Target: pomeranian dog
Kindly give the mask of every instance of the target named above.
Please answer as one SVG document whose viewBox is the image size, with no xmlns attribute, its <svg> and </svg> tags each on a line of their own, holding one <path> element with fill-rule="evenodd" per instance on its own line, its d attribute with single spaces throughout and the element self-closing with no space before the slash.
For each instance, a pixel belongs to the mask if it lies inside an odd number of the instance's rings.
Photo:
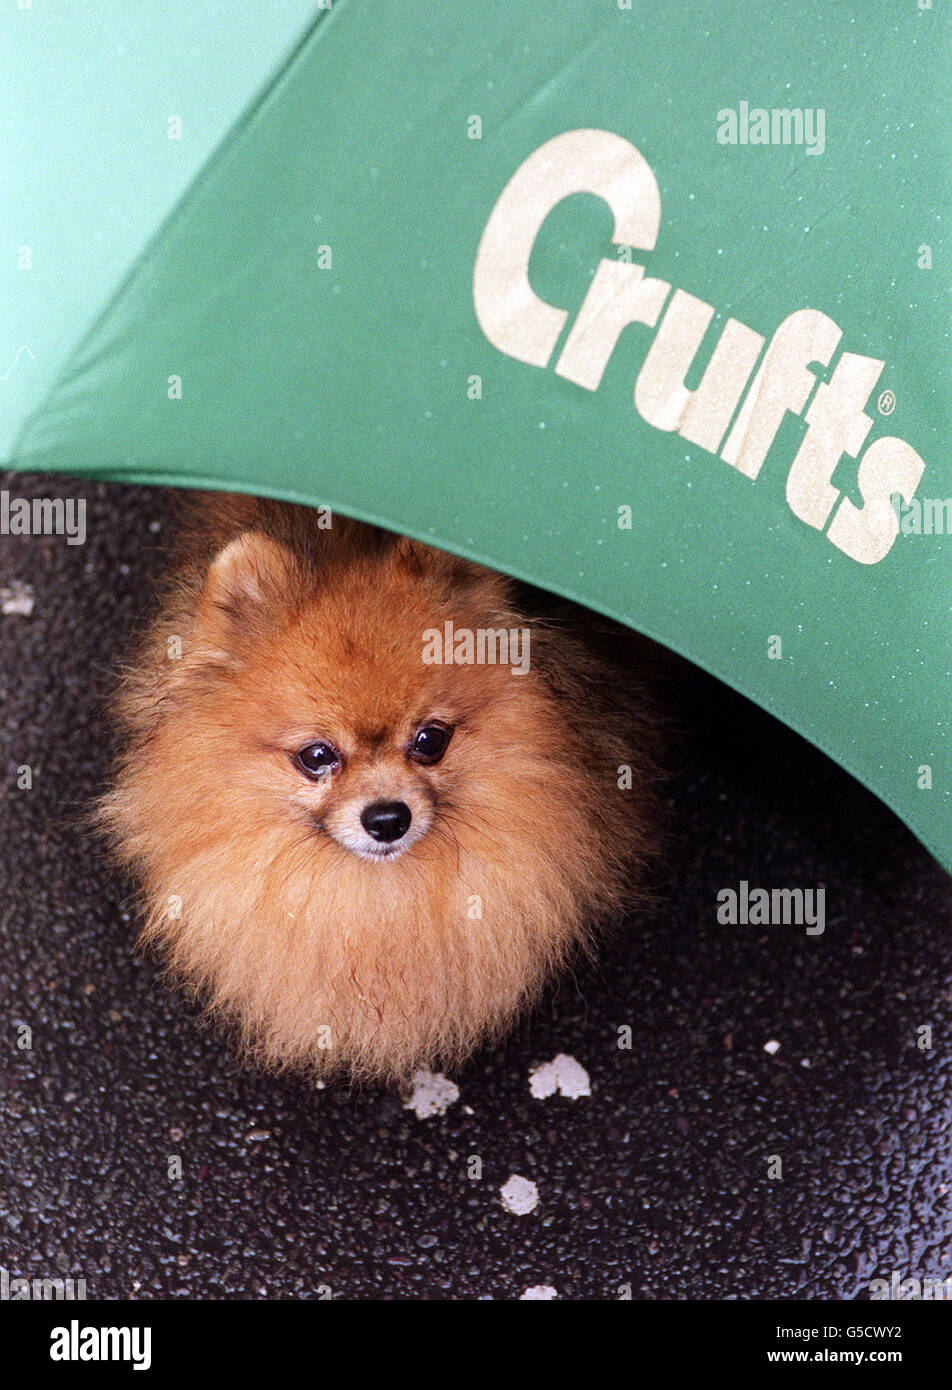
<svg viewBox="0 0 952 1390">
<path fill-rule="evenodd" d="M 144 897 L 144 941 L 158 947 L 177 977 L 195 987 L 212 1013 L 234 1025 L 245 1054 L 269 1067 L 299 1067 L 314 1075 L 402 1083 L 418 1068 L 456 1065 L 480 1043 L 497 1038 L 558 970 L 639 897 L 645 865 L 655 849 L 658 721 L 643 679 L 616 662 L 632 634 L 613 628 L 614 661 L 598 651 L 593 614 L 569 621 L 571 609 L 470 562 L 359 523 L 300 506 L 206 493 L 191 500 L 159 612 L 121 684 L 116 707 L 125 737 L 115 780 L 99 811 L 121 861 L 138 875 Z M 519 651 L 519 664 L 494 660 L 507 633 Z"/>
</svg>

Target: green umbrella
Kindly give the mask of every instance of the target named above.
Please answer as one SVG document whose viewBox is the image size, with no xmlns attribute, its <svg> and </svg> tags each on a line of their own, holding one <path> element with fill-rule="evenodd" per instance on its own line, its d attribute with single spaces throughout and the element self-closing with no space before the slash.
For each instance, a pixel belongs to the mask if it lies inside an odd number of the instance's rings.
<svg viewBox="0 0 952 1390">
<path fill-rule="evenodd" d="M 330 506 L 485 562 L 614 616 L 677 650 L 798 729 L 876 792 L 952 870 L 949 544 L 950 484 L 948 204 L 952 137 L 946 109 L 952 38 L 948 7 L 919 0 L 709 2 L 705 0 L 480 0 L 351 0 L 253 8 L 259 30 L 207 3 L 98 3 L 94 16 L 21 1 L 2 16 L 6 161 L 0 437 L 10 467 L 134 481 L 231 488 Z"/>
</svg>

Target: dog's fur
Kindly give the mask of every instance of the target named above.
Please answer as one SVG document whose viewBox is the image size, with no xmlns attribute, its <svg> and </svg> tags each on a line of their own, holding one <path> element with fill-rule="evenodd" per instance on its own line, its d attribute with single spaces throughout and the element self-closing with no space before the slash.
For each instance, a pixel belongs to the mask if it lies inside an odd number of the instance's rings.
<svg viewBox="0 0 952 1390">
<path fill-rule="evenodd" d="M 639 678 L 608 663 L 562 614 L 540 616 L 541 598 L 472 563 L 336 516 L 327 531 L 308 508 L 209 493 L 194 500 L 159 613 L 122 683 L 117 702 L 126 741 L 114 784 L 99 812 L 120 857 L 142 880 L 146 909 L 144 940 L 162 949 L 177 975 L 197 985 L 213 1011 L 236 1024 L 245 1049 L 264 1064 L 401 1082 L 418 1066 L 457 1064 L 477 1043 L 499 1036 L 559 966 L 592 941 L 593 929 L 632 903 L 654 845 L 657 720 Z M 531 628 L 531 668 L 521 676 L 500 665 L 426 665 L 422 634 L 448 620 L 458 629 Z M 361 807 L 377 799 L 399 799 L 411 807 L 418 839 L 396 857 L 369 862 L 356 851 Z M 455 728 L 443 761 L 425 768 L 408 760 L 408 743 L 427 718 Z M 343 753 L 344 769 L 313 783 L 293 763 L 297 750 L 324 737 Z"/>
</svg>

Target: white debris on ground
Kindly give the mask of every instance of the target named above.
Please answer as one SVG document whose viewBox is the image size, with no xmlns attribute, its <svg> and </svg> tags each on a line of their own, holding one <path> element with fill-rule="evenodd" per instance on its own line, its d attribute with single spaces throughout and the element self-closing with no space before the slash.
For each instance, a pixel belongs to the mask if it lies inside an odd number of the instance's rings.
<svg viewBox="0 0 952 1390">
<path fill-rule="evenodd" d="M 31 616 L 34 606 L 34 589 L 28 584 L 15 580 L 9 587 L 0 587 L 0 612 L 5 615 Z"/>
<path fill-rule="evenodd" d="M 512 1175 L 503 1186 L 500 1191 L 501 1201 L 506 1210 L 515 1215 L 526 1215 L 533 1211 L 538 1204 L 539 1198 L 537 1185 L 533 1181 L 517 1175 Z"/>
<path fill-rule="evenodd" d="M 459 1088 L 443 1074 L 420 1070 L 413 1075 L 413 1092 L 404 1102 L 404 1108 L 413 1109 L 419 1120 L 444 1114 L 448 1107 L 459 1099 Z"/>
<path fill-rule="evenodd" d="M 574 1100 L 591 1095 L 590 1079 L 586 1070 L 572 1056 L 565 1054 L 558 1054 L 551 1062 L 538 1065 L 530 1070 L 529 1083 L 532 1096 L 540 1099 L 547 1098 L 557 1093 Z"/>
<path fill-rule="evenodd" d="M 544 1285 L 528 1287 L 520 1296 L 519 1301 L 550 1301 L 558 1298 L 557 1290 L 551 1286 Z"/>
<path fill-rule="evenodd" d="M 764 1051 L 771 1055 L 775 1055 L 781 1048 L 781 1042 L 774 1040 L 769 1040 L 764 1045 Z"/>
</svg>

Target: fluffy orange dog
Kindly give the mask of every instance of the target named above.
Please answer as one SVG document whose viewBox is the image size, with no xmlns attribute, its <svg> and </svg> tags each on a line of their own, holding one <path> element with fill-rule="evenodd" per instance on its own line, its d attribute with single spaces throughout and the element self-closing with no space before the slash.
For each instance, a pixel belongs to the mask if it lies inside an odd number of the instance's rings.
<svg viewBox="0 0 952 1390">
<path fill-rule="evenodd" d="M 161 610 L 123 682 L 118 709 L 128 735 L 117 778 L 100 811 L 122 860 L 142 878 L 147 915 L 144 939 L 164 950 L 176 974 L 198 986 L 214 1012 L 236 1024 L 245 1050 L 269 1065 L 302 1067 L 315 1074 L 401 1081 L 418 1066 L 456 1064 L 479 1042 L 499 1035 L 560 965 L 591 941 L 593 928 L 629 904 L 653 842 L 656 722 L 643 691 L 624 680 L 564 621 L 516 599 L 514 585 L 495 572 L 337 516 L 328 530 L 311 509 L 210 493 L 194 504 Z M 528 660 L 518 671 L 500 662 L 426 657 L 435 634 L 501 631 L 529 632 Z"/>
</svg>

